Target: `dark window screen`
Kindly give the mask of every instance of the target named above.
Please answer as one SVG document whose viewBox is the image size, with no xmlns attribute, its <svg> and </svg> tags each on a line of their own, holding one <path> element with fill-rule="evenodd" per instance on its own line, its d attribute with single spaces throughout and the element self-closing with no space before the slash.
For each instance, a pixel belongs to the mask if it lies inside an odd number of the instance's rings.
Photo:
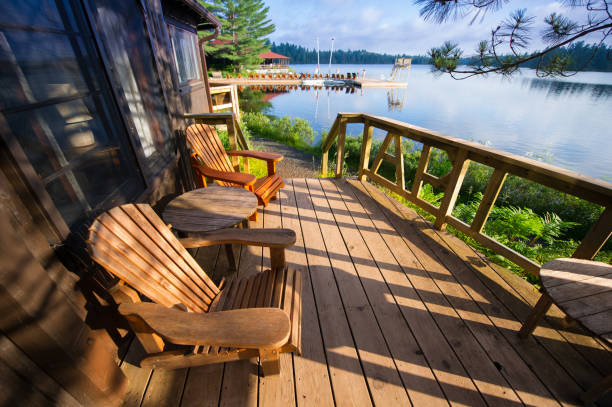
<svg viewBox="0 0 612 407">
<path fill-rule="evenodd" d="M 144 191 L 144 183 L 135 164 L 135 156 L 120 121 L 97 58 L 91 55 L 96 52 L 85 42 L 90 40 L 79 26 L 69 0 L 3 0 L 0 8 L 0 110 L 11 132 L 6 136 L 17 140 L 29 162 L 19 164 L 31 166 L 65 221 L 71 227 L 77 227 L 99 210 L 108 209 L 112 204 L 133 200 Z"/>
</svg>

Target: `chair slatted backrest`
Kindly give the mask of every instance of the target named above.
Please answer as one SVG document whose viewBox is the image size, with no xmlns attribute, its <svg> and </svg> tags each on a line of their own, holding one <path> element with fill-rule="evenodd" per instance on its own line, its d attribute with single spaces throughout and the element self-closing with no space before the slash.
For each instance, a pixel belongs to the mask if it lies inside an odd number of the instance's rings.
<svg viewBox="0 0 612 407">
<path fill-rule="evenodd" d="M 235 171 L 214 127 L 210 125 L 202 124 L 192 124 L 185 130 L 186 138 L 192 150 L 206 166 L 215 170 L 227 172 L 235 172 Z M 231 186 L 231 183 L 223 182 L 219 181 L 219 184 L 226 186 Z"/>
<path fill-rule="evenodd" d="M 193 312 L 206 312 L 219 291 L 217 287 L 148 204 L 126 204 L 114 208 L 102 214 L 95 220 L 90 228 L 88 244 L 92 258 L 113 274 L 158 304 L 170 307 L 180 303 Z"/>
</svg>

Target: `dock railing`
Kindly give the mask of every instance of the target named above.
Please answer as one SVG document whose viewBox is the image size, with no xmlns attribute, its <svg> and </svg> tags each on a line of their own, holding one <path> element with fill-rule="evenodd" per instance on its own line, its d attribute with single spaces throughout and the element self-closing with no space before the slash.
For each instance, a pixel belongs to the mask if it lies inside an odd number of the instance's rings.
<svg viewBox="0 0 612 407">
<path fill-rule="evenodd" d="M 489 249 L 511 261 L 528 272 L 537 276 L 540 268 L 539 264 L 483 233 L 483 229 L 508 174 L 512 174 L 599 205 L 605 209 L 574 252 L 573 258 L 592 259 L 606 242 L 612 233 L 612 184 L 527 158 L 489 148 L 480 144 L 446 136 L 430 130 L 387 118 L 363 113 L 339 113 L 322 145 L 322 173 L 327 175 L 329 149 L 337 142 L 335 177 L 341 177 L 344 164 L 346 129 L 349 123 L 364 124 L 358 176 L 362 181 L 368 178 L 413 203 L 435 217 L 434 227 L 441 230 L 450 225 Z M 452 212 L 471 160 L 494 168 L 474 218 L 470 225 L 453 216 Z M 401 141 L 403 137 L 423 144 L 422 151 L 411 190 L 405 188 L 404 166 Z M 452 164 L 452 168 L 446 175 L 439 177 L 429 174 L 427 170 L 432 147 L 446 152 Z M 444 191 L 439 208 L 418 196 L 424 182 Z M 374 128 L 387 132 L 380 149 L 374 159 L 370 159 Z M 377 173 L 383 160 L 395 165 L 395 183 Z M 394 153 L 387 153 L 392 144 Z"/>
</svg>

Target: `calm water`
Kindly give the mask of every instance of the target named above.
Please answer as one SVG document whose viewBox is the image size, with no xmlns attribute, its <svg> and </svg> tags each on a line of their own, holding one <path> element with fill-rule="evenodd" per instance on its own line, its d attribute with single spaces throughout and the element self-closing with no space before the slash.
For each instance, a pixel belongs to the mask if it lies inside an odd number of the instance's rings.
<svg viewBox="0 0 612 407">
<path fill-rule="evenodd" d="M 536 79 L 533 70 L 525 70 L 515 78 L 480 77 L 457 81 L 447 76 L 437 76 L 431 73 L 429 66 L 415 65 L 407 77 L 408 87 L 391 89 L 356 89 L 354 93 L 348 93 L 344 90 L 298 90 L 268 96 L 272 106 L 268 113 L 280 116 L 300 117 L 308 120 L 316 131 L 329 130 L 338 112 L 365 112 L 388 117 L 438 131 L 446 135 L 479 142 L 501 150 L 538 159 L 597 178 L 612 180 L 612 73 L 586 72 L 561 80 Z M 365 67 L 367 77 L 380 79 L 389 76 L 392 65 L 332 65 L 332 72 L 355 72 Z M 314 72 L 315 65 L 293 65 L 297 72 Z M 361 133 L 361 127 L 351 124 L 347 130 L 354 135 Z M 323 66 L 322 73 L 327 73 L 327 66 Z"/>
</svg>

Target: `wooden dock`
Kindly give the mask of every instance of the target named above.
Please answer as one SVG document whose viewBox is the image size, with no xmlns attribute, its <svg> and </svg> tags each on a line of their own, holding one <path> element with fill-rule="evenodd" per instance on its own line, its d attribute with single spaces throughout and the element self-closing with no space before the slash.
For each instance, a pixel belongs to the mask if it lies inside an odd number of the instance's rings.
<svg viewBox="0 0 612 407">
<path fill-rule="evenodd" d="M 258 359 L 170 371 L 141 369 L 136 365 L 141 348 L 136 340 L 120 353 L 120 364 L 131 383 L 124 404 L 131 406 L 212 406 L 221 405 L 250 406 L 340 405 L 421 406 L 467 405 L 471 406 L 578 405 L 580 393 L 612 371 L 612 353 L 579 327 L 563 328 L 561 311 L 553 306 L 532 337 L 521 341 L 516 334 L 540 295 L 535 288 L 509 271 L 493 264 L 457 238 L 437 229 L 418 215 L 369 183 L 343 179 L 289 179 L 278 200 L 269 203 L 251 227 L 290 228 L 297 232 L 297 244 L 287 251 L 287 263 L 303 272 L 303 355 L 282 354 L 280 376 L 259 377 Z M 237 247 L 238 277 L 270 267 L 269 251 L 258 248 Z M 227 258 L 219 247 L 199 248 L 196 258 L 216 280 L 228 272 Z"/>
<path fill-rule="evenodd" d="M 240 86 L 303 86 L 303 80 L 299 79 L 261 79 L 239 78 L 210 78 L 209 82 L 211 86 L 215 86 L 230 85 L 234 84 Z M 408 86 L 407 82 L 402 82 L 388 81 L 369 78 L 358 78 L 356 79 L 333 80 L 340 82 L 344 82 L 346 86 L 350 86 L 364 88 L 391 88 L 402 87 L 404 88 Z"/>
</svg>

